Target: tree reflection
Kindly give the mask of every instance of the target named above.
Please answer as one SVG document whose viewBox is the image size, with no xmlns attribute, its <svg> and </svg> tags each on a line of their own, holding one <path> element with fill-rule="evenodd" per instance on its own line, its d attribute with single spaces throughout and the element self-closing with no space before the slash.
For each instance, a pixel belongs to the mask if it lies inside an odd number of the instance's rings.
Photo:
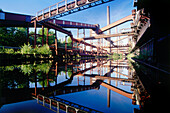
<svg viewBox="0 0 170 113">
<path fill-rule="evenodd" d="M 1 85 L 3 89 L 8 88 L 28 88 L 29 86 L 29 80 L 33 80 L 35 79 L 33 75 L 36 73 L 38 78 L 38 79 L 43 80 L 44 77 L 42 76 L 46 76 L 49 73 L 51 65 L 53 64 L 50 63 L 44 63 L 40 64 L 25 64 L 19 65 L 7 66 L 3 67 L 5 66 L 0 67 L 0 74 L 1 72 L 0 77 Z M 53 78 L 55 77 L 51 77 L 49 78 Z M 48 81 L 45 79 L 44 79 L 44 80 Z"/>
</svg>

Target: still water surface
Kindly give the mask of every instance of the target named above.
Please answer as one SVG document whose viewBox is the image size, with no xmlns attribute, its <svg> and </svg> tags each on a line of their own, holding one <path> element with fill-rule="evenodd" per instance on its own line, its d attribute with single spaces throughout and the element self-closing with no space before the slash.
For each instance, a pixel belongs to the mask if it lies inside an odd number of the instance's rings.
<svg viewBox="0 0 170 113">
<path fill-rule="evenodd" d="M 137 90 L 134 89 L 136 79 L 134 79 L 134 71 L 133 67 L 129 65 L 130 63 L 126 60 L 119 60 L 117 61 L 105 59 L 92 59 L 90 60 L 85 60 L 57 62 L 50 61 L 44 62 L 24 63 L 20 65 L 5 66 L 1 66 L 0 70 L 1 72 L 1 94 L 0 96 L 1 100 L 1 104 L 0 113 L 54 113 L 54 109 L 57 111 L 55 108 L 52 110 L 48 107 L 37 103 L 37 100 L 32 99 L 32 97 L 35 97 L 40 94 L 53 99 L 56 97 L 75 103 L 82 106 L 106 113 L 133 113 L 135 109 L 139 109 L 138 94 Z M 94 83 L 99 84 L 94 88 Z M 66 112 L 60 109 L 60 112 Z M 65 93 L 69 90 L 72 92 Z"/>
</svg>

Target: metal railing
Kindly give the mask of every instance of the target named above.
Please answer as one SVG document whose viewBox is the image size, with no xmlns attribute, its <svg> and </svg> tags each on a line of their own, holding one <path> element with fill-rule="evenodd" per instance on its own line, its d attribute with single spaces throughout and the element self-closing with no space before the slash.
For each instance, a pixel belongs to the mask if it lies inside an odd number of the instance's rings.
<svg viewBox="0 0 170 113">
<path fill-rule="evenodd" d="M 66 12 L 73 9 L 89 4 L 95 2 L 100 1 L 102 0 L 63 0 L 59 2 L 44 9 L 37 12 L 36 14 L 37 20 L 42 20 L 55 16 L 64 12 Z"/>
<path fill-rule="evenodd" d="M 103 113 L 101 112 L 96 110 L 80 105 L 77 104 L 63 99 L 56 97 L 54 97 L 54 99 L 46 97 L 42 95 L 38 95 L 36 99 L 37 99 L 37 103 L 54 111 L 59 113 L 59 110 L 62 110 L 66 112 L 67 113 Z"/>
</svg>

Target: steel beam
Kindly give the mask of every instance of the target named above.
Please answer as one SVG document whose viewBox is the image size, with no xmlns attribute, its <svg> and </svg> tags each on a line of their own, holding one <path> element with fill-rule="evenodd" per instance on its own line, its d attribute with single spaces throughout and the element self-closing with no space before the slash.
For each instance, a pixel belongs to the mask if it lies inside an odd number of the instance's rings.
<svg viewBox="0 0 170 113">
<path fill-rule="evenodd" d="M 91 37 L 82 38 L 82 40 L 91 40 L 103 38 L 115 37 L 122 36 L 131 36 L 135 34 L 136 33 L 129 32 L 131 33 L 120 33 L 116 34 L 104 35 L 99 35 Z M 114 42 L 113 40 L 112 42 Z"/>
<path fill-rule="evenodd" d="M 99 29 L 98 33 L 101 33 L 115 27 L 129 21 L 132 21 L 133 20 L 132 15 L 128 15 L 130 16 L 127 16 L 115 22 L 113 22 L 113 23 L 106 26 L 100 29 Z"/>
<path fill-rule="evenodd" d="M 73 34 L 69 31 L 64 29 L 59 26 L 56 25 L 52 23 L 46 22 L 42 22 L 42 26 L 43 25 L 46 27 L 48 27 L 56 30 L 63 33 L 68 35 L 71 36 Z"/>
<path fill-rule="evenodd" d="M 102 82 L 101 85 L 111 90 L 124 96 L 128 98 L 132 99 L 132 93 L 127 92 L 123 90 L 111 85 L 104 82 Z"/>
</svg>

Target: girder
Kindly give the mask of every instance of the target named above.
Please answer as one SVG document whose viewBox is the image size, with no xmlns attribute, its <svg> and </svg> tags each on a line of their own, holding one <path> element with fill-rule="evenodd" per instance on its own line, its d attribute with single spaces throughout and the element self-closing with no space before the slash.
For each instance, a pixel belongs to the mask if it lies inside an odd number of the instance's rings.
<svg viewBox="0 0 170 113">
<path fill-rule="evenodd" d="M 115 27 L 129 21 L 132 21 L 133 20 L 132 15 L 128 15 L 130 16 L 127 16 L 117 21 L 113 22 L 113 23 L 106 26 L 100 29 L 99 29 L 98 33 L 101 33 Z"/>
<path fill-rule="evenodd" d="M 104 38 L 114 37 L 123 36 L 130 36 L 135 34 L 132 32 L 128 33 L 120 33 L 116 34 L 104 35 L 98 35 L 96 36 L 83 38 L 83 40 L 90 40 Z"/>
<path fill-rule="evenodd" d="M 45 19 L 53 18 L 57 18 L 65 16 L 76 12 L 80 11 L 96 6 L 112 1 L 115 1 L 113 0 L 74 0 L 71 2 L 67 3 L 67 0 L 62 0 L 62 1 L 55 4 L 51 6 L 49 6 L 49 7 L 37 12 L 36 16 L 37 14 L 37 16 L 31 19 L 36 19 L 36 17 L 38 21 L 47 20 Z"/>
</svg>

